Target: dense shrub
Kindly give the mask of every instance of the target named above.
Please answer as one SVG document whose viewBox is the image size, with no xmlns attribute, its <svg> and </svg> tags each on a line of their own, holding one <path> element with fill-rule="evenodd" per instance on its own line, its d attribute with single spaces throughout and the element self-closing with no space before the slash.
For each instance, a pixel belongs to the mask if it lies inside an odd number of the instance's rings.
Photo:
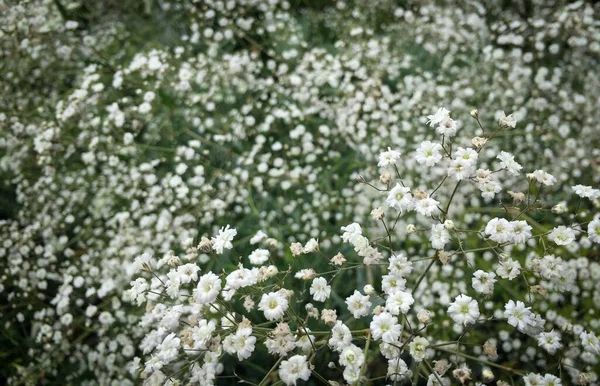
<svg viewBox="0 0 600 386">
<path fill-rule="evenodd" d="M 0 376 L 12 384 L 68 384 L 204 383 L 325 381 L 383 383 L 497 382 L 536 384 L 597 383 L 600 292 L 598 254 L 599 159 L 600 37 L 598 6 L 581 2 L 526 1 L 509 3 L 373 2 L 230 1 L 136 2 L 35 1 L 0 5 L 0 189 L 0 260 L 4 360 Z"/>
</svg>

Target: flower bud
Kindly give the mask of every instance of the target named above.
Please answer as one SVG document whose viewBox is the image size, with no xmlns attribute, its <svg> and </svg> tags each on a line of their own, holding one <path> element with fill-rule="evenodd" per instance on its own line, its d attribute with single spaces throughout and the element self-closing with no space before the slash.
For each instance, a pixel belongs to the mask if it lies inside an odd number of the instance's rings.
<svg viewBox="0 0 600 386">
<path fill-rule="evenodd" d="M 337 314 L 336 310 L 326 309 L 324 309 L 321 314 L 321 319 L 322 319 L 324 323 L 331 326 L 335 324 L 337 320 Z"/>
<path fill-rule="evenodd" d="M 443 376 L 446 372 L 451 366 L 448 362 L 447 360 L 443 359 L 442 360 L 434 361 L 434 370 L 438 375 Z"/>
<path fill-rule="evenodd" d="M 380 220 L 384 218 L 384 213 L 381 207 L 377 207 L 379 208 L 376 208 L 371 211 L 371 215 L 374 220 Z"/>
<path fill-rule="evenodd" d="M 391 174 L 388 172 L 383 172 L 380 176 L 380 182 L 381 182 L 386 185 L 390 183 L 391 179 Z"/>
<path fill-rule="evenodd" d="M 290 250 L 293 256 L 297 256 L 301 254 L 302 254 L 303 248 L 301 244 L 299 243 L 294 243 L 290 245 Z"/>
<path fill-rule="evenodd" d="M 455 228 L 455 225 L 453 221 L 451 220 L 446 220 L 443 225 L 447 230 L 451 230 Z"/>
<path fill-rule="evenodd" d="M 485 382 L 490 382 L 494 380 L 495 378 L 494 374 L 493 373 L 490 369 L 486 369 L 482 371 L 482 376 Z"/>
<path fill-rule="evenodd" d="M 417 316 L 418 320 L 422 323 L 424 324 L 428 324 L 431 323 L 433 315 L 433 312 L 430 311 L 426 309 L 422 309 L 418 311 Z"/>
<path fill-rule="evenodd" d="M 492 359 L 493 359 L 497 357 L 497 349 L 496 344 L 489 340 L 488 340 L 484 343 L 483 348 L 483 350 L 484 354 Z"/>
<path fill-rule="evenodd" d="M 385 311 L 385 308 L 383 306 L 379 305 L 379 306 L 374 307 L 373 311 L 373 315 L 378 315 Z"/>
<path fill-rule="evenodd" d="M 466 367 L 461 367 L 463 368 L 458 368 L 453 371 L 452 374 L 461 384 L 465 384 L 467 381 L 471 379 L 471 371 L 470 369 Z"/>
<path fill-rule="evenodd" d="M 586 385 L 589 383 L 590 379 L 589 379 L 590 377 L 588 373 L 580 372 L 579 375 L 579 384 L 582 385 Z"/>
<path fill-rule="evenodd" d="M 366 295 L 371 295 L 375 293 L 375 290 L 373 286 L 369 284 L 368 284 L 364 286 L 363 290 Z"/>
<path fill-rule="evenodd" d="M 198 249 L 204 252 L 210 252 L 212 249 L 212 244 L 211 240 L 205 237 L 202 237 L 198 246 Z"/>
<path fill-rule="evenodd" d="M 525 197 L 524 193 L 520 192 L 518 192 L 508 191 L 508 194 L 512 197 L 515 204 L 517 204 L 521 202 L 525 199 Z"/>
<path fill-rule="evenodd" d="M 332 264 L 337 265 L 339 266 L 343 264 L 346 260 L 343 254 L 338 252 L 335 256 L 330 259 L 332 260 L 330 260 Z"/>
<path fill-rule="evenodd" d="M 409 234 L 415 233 L 417 230 L 416 226 L 413 224 L 408 224 L 406 228 L 406 232 Z"/>
<path fill-rule="evenodd" d="M 487 143 L 488 139 L 483 137 L 477 137 L 479 136 L 472 138 L 471 143 L 477 148 L 481 148 Z"/>
<path fill-rule="evenodd" d="M 359 174 L 356 178 L 357 182 L 361 183 L 365 183 L 366 181 L 365 177 L 363 175 Z"/>
<path fill-rule="evenodd" d="M 477 119 L 478 117 L 478 110 L 476 109 L 472 109 L 474 110 L 471 110 L 470 114 L 473 118 Z"/>
<path fill-rule="evenodd" d="M 561 203 L 556 205 L 552 208 L 552 212 L 559 214 L 566 213 L 568 209 L 567 208 L 563 203 Z"/>
</svg>

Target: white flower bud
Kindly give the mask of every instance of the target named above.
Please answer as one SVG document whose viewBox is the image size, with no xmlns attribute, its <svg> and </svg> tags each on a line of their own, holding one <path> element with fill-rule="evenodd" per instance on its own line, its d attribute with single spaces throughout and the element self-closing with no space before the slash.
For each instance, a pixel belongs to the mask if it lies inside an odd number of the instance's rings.
<svg viewBox="0 0 600 386">
<path fill-rule="evenodd" d="M 447 230 L 451 230 L 454 229 L 455 225 L 453 221 L 451 220 L 446 220 L 443 225 Z"/>
</svg>

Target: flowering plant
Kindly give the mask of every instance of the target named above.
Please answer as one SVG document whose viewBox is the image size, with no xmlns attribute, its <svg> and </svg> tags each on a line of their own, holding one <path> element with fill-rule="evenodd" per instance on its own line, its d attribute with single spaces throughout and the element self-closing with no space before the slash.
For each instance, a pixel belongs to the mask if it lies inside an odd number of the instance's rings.
<svg viewBox="0 0 600 386">
<path fill-rule="evenodd" d="M 372 219 L 381 225 L 380 236 L 367 237 L 361 225 L 354 223 L 341 227 L 341 241 L 354 247 L 352 253 L 329 256 L 320 251 L 316 238 L 304 244 L 292 243 L 285 254 L 279 242 L 260 231 L 249 240 L 251 245 L 260 245 L 247 257 L 235 254 L 233 239 L 237 232 L 228 225 L 211 239 L 205 238 L 179 258 L 171 253 L 158 260 L 146 254 L 137 259 L 139 268 L 146 274 L 132 282 L 129 297 L 147 308 L 142 324 L 153 327 L 140 346 L 147 355 L 138 370 L 149 385 L 177 380 L 212 385 L 219 376 L 233 376 L 245 381 L 243 374 L 225 370 L 228 355 L 243 363 L 265 348 L 274 363 L 258 384 L 278 378 L 287 386 L 312 377 L 328 382 L 341 379 L 348 384 L 386 379 L 390 382 L 425 379 L 428 384 L 451 384 L 451 377 L 463 385 L 470 379 L 482 383 L 494 378 L 506 384 L 518 375 L 527 384 L 561 384 L 560 372 L 564 370 L 573 382 L 589 382 L 600 344 L 587 315 L 572 321 L 549 311 L 550 305 L 561 304 L 568 295 L 573 303 L 595 303 L 596 296 L 575 290 L 600 274 L 600 265 L 583 258 L 571 258 L 573 243 L 587 249 L 600 241 L 600 217 L 585 220 L 579 210 L 542 201 L 540 193 L 556 184 L 556 178 L 540 169 L 521 176 L 522 167 L 512 154 L 502 151 L 492 160 L 482 160 L 479 155 L 500 131 L 516 127 L 515 119 L 503 114 L 495 130 L 484 130 L 476 110 L 470 112 L 482 132 L 471 140 L 473 147 L 458 147 L 457 124 L 443 107 L 427 119 L 441 136 L 439 144 L 426 140 L 407 156 L 390 149 L 379 154 L 380 183 L 370 183 L 364 176 L 358 180 L 376 190 L 386 205 L 372 210 Z M 406 186 L 396 164 L 410 156 L 443 178 L 436 184 L 413 182 L 413 186 Z M 485 201 L 496 202 L 492 215 L 473 217 L 454 210 L 454 200 L 478 192 Z M 360 277 L 364 272 L 367 284 L 343 298 L 343 291 L 331 292 L 337 281 Z M 579 201 L 600 198 L 599 189 L 578 185 L 572 188 Z M 503 176 L 522 178 L 523 191 L 506 190 L 500 182 Z M 299 269 L 307 261 L 328 261 L 329 268 L 321 273 L 312 268 Z M 397 227 L 400 218 L 413 220 L 402 232 Z M 195 263 L 200 253 L 212 256 L 202 258 L 205 268 Z M 536 373 L 540 363 L 546 363 L 547 372 Z M 287 269 L 280 272 L 281 259 L 290 263 Z M 568 225 L 549 226 L 550 220 Z M 407 247 L 413 243 L 420 245 L 418 249 Z"/>
</svg>

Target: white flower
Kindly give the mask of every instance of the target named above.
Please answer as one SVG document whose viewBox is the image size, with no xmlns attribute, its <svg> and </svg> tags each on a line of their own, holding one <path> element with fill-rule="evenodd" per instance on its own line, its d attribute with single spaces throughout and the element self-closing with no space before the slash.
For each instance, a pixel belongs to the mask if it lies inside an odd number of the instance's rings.
<svg viewBox="0 0 600 386">
<path fill-rule="evenodd" d="M 477 188 L 482 192 L 482 197 L 490 199 L 494 198 L 497 193 L 501 191 L 502 187 L 498 182 L 489 180 L 491 181 L 478 182 L 477 184 Z"/>
<path fill-rule="evenodd" d="M 415 159 L 420 164 L 424 164 L 427 166 L 433 166 L 439 162 L 442 158 L 441 152 L 442 146 L 438 143 L 434 143 L 430 141 L 423 141 L 416 150 Z"/>
<path fill-rule="evenodd" d="M 532 228 L 526 221 L 522 220 L 512 221 L 511 223 L 512 227 L 512 231 L 511 240 L 513 243 L 520 244 L 525 243 L 532 236 L 531 232 Z"/>
<path fill-rule="evenodd" d="M 505 306 L 504 317 L 507 318 L 508 322 L 511 326 L 515 327 L 521 331 L 525 330 L 529 325 L 535 325 L 534 316 L 530 310 L 530 307 L 525 307 L 524 303 L 520 301 L 514 302 L 513 300 L 509 300 L 509 301 Z"/>
<path fill-rule="evenodd" d="M 432 127 L 440 123 L 445 119 L 449 117 L 449 115 L 450 111 L 442 107 L 437 110 L 435 114 L 427 116 L 428 121 L 426 122 Z"/>
<path fill-rule="evenodd" d="M 208 321 L 206 319 L 202 319 L 199 323 L 199 325 L 192 328 L 191 336 L 193 340 L 193 349 L 198 350 L 207 350 L 207 344 L 216 328 L 216 324 L 214 320 Z"/>
<path fill-rule="evenodd" d="M 212 247 L 218 254 L 222 254 L 224 249 L 232 249 L 234 244 L 230 243 L 237 234 L 237 230 L 233 228 L 230 229 L 230 225 L 225 226 L 227 227 L 219 229 L 219 234 L 215 237 L 211 238 L 212 243 Z"/>
<path fill-rule="evenodd" d="M 512 224 L 507 220 L 503 218 L 494 218 L 488 222 L 484 230 L 491 240 L 501 244 L 511 241 L 512 237 Z"/>
<path fill-rule="evenodd" d="M 437 200 L 427 197 L 429 198 L 424 198 L 416 201 L 415 208 L 416 212 L 426 217 L 430 217 L 439 213 L 438 205 L 441 204 Z"/>
<path fill-rule="evenodd" d="M 432 226 L 430 238 L 429 239 L 432 245 L 432 248 L 440 250 L 444 248 L 445 244 L 449 242 L 451 238 L 450 234 L 443 224 L 436 224 Z"/>
<path fill-rule="evenodd" d="M 588 238 L 592 241 L 598 243 L 600 243 L 600 219 L 597 219 L 592 221 L 588 224 L 588 228 L 587 230 L 588 234 Z"/>
<path fill-rule="evenodd" d="M 389 274 L 382 277 L 381 283 L 382 289 L 385 293 L 389 295 L 399 290 L 405 290 L 406 279 L 400 276 L 393 274 Z"/>
<path fill-rule="evenodd" d="M 129 295 L 132 301 L 135 301 L 138 306 L 142 305 L 146 300 L 146 291 L 150 288 L 148 282 L 143 278 L 137 278 L 136 280 L 131 282 L 130 284 L 132 288 L 129 291 Z"/>
<path fill-rule="evenodd" d="M 344 242 L 354 244 L 353 240 L 358 236 L 362 236 L 362 230 L 361 226 L 357 223 L 352 223 L 346 226 L 341 226 L 341 230 L 345 232 L 342 235 L 342 239 Z"/>
<path fill-rule="evenodd" d="M 447 170 L 448 176 L 454 177 L 458 181 L 462 180 L 469 177 L 470 175 L 474 173 L 475 169 L 475 164 L 467 160 L 461 158 L 457 158 L 452 160 Z"/>
<path fill-rule="evenodd" d="M 249 243 L 253 245 L 258 243 L 268 237 L 268 235 L 261 230 L 260 230 L 250 239 Z"/>
<path fill-rule="evenodd" d="M 333 328 L 332 327 L 331 337 L 328 342 L 329 346 L 336 351 L 341 352 L 341 350 L 351 344 L 352 338 L 351 332 L 349 328 L 341 321 L 337 321 Z"/>
<path fill-rule="evenodd" d="M 462 325 L 465 325 L 475 323 L 480 314 L 477 301 L 466 295 L 462 294 L 455 298 L 455 301 L 451 303 L 448 309 L 448 313 L 455 323 Z"/>
<path fill-rule="evenodd" d="M 499 119 L 499 125 L 502 127 L 508 127 L 515 128 L 517 122 L 515 118 L 512 114 L 506 116 L 504 111 L 501 111 Z"/>
<path fill-rule="evenodd" d="M 287 386 L 296 385 L 296 381 L 300 379 L 306 381 L 310 378 L 311 372 L 309 368 L 306 356 L 302 355 L 295 355 L 286 360 L 282 361 L 278 371 L 279 377 Z"/>
<path fill-rule="evenodd" d="M 559 333 L 553 330 L 547 333 L 545 332 L 540 333 L 537 337 L 538 344 L 547 351 L 551 354 L 553 354 L 562 347 L 561 341 L 561 337 Z"/>
<path fill-rule="evenodd" d="M 385 308 L 393 315 L 397 315 L 401 312 L 405 315 L 410 309 L 410 308 L 414 302 L 414 299 L 411 293 L 399 290 L 390 294 L 386 300 Z"/>
<path fill-rule="evenodd" d="M 406 374 L 408 370 L 407 364 L 399 357 L 391 359 L 388 360 L 388 366 L 387 377 L 392 381 L 400 381 Z"/>
<path fill-rule="evenodd" d="M 414 360 L 418 362 L 422 361 L 425 357 L 426 351 L 429 345 L 429 341 L 422 337 L 415 337 L 409 345 L 410 354 L 414 359 Z"/>
<path fill-rule="evenodd" d="M 343 366 L 349 366 L 355 368 L 359 368 L 364 362 L 364 355 L 361 349 L 353 344 L 352 345 L 345 347 L 340 354 L 339 362 Z"/>
<path fill-rule="evenodd" d="M 449 117 L 445 117 L 440 123 L 436 130 L 437 133 L 444 136 L 449 137 L 455 136 L 458 128 L 456 121 Z"/>
<path fill-rule="evenodd" d="M 265 263 L 269 258 L 270 254 L 268 250 L 259 248 L 259 249 L 254 250 L 249 256 L 250 263 L 254 265 L 261 265 Z"/>
<path fill-rule="evenodd" d="M 470 148 L 466 148 L 458 147 L 455 153 L 455 154 L 454 158 L 462 160 L 474 167 L 476 165 L 478 158 L 478 154 L 474 149 Z"/>
<path fill-rule="evenodd" d="M 157 358 L 161 360 L 165 364 L 170 362 L 176 358 L 179 352 L 180 344 L 180 340 L 175 333 L 171 333 L 165 337 L 161 344 L 157 348 L 158 353 Z"/>
<path fill-rule="evenodd" d="M 303 248 L 303 253 L 311 253 L 317 250 L 318 250 L 319 245 L 318 244 L 318 240 L 314 238 L 311 238 L 305 245 Z"/>
<path fill-rule="evenodd" d="M 326 279 L 322 277 L 316 277 L 312 282 L 310 289 L 310 293 L 315 301 L 323 302 L 329 298 L 331 291 L 331 286 L 328 285 Z"/>
<path fill-rule="evenodd" d="M 395 255 L 390 258 L 388 267 L 389 273 L 399 277 L 404 277 L 411 273 L 413 269 L 412 262 L 408 261 L 407 257 L 402 254 L 398 255 Z"/>
<path fill-rule="evenodd" d="M 268 320 L 273 320 L 280 319 L 288 308 L 288 300 L 282 293 L 278 292 L 271 292 L 267 294 L 263 294 L 259 303 L 258 309 L 264 312 L 265 316 Z"/>
<path fill-rule="evenodd" d="M 206 304 L 214 302 L 219 293 L 221 289 L 221 281 L 219 277 L 213 273 L 210 272 L 202 276 L 201 276 L 196 288 L 193 293 L 195 301 L 200 304 Z"/>
<path fill-rule="evenodd" d="M 360 373 L 361 367 L 346 366 L 342 374 L 344 379 L 348 384 L 353 384 L 357 382 L 360 378 Z"/>
<path fill-rule="evenodd" d="M 559 226 L 554 228 L 548 236 L 549 240 L 554 242 L 558 245 L 567 245 L 572 243 L 575 239 L 575 234 L 573 230 L 564 226 Z"/>
<path fill-rule="evenodd" d="M 256 267 L 252 269 L 243 268 L 243 267 L 240 263 L 239 269 L 232 271 L 226 278 L 226 290 L 235 290 L 246 287 L 254 285 L 258 282 L 258 274 L 260 271 Z"/>
<path fill-rule="evenodd" d="M 352 313 L 353 317 L 357 319 L 368 314 L 369 309 L 372 303 L 369 300 L 370 297 L 366 295 L 362 295 L 359 291 L 355 290 L 353 294 L 346 299 L 346 303 L 349 311 Z"/>
<path fill-rule="evenodd" d="M 401 213 L 404 211 L 409 211 L 413 209 L 415 205 L 414 200 L 409 188 L 404 187 L 400 184 L 396 184 L 396 186 L 390 190 L 388 195 L 386 201 L 390 207 L 398 209 Z"/>
<path fill-rule="evenodd" d="M 572 186 L 572 188 L 578 196 L 582 197 L 583 198 L 589 198 L 592 200 L 599 198 L 600 198 L 600 189 L 595 189 L 590 186 L 578 185 L 574 185 L 576 186 Z"/>
<path fill-rule="evenodd" d="M 397 341 L 400 336 L 401 331 L 401 327 L 398 323 L 398 319 L 394 316 L 388 312 L 383 312 L 378 315 L 374 316 L 370 324 L 370 328 L 372 333 L 373 339 L 377 340 L 381 339 L 383 342 L 390 343 Z"/>
<path fill-rule="evenodd" d="M 520 274 L 521 266 L 519 262 L 515 260 L 509 258 L 500 262 L 497 269 L 496 268 L 496 273 L 501 277 L 505 279 L 513 280 L 515 278 Z"/>
<path fill-rule="evenodd" d="M 554 185 L 557 181 L 555 177 L 550 174 L 545 172 L 542 170 L 536 170 L 532 173 L 527 174 L 527 177 L 530 179 L 536 180 L 537 182 L 542 184 L 546 186 L 550 186 Z"/>
<path fill-rule="evenodd" d="M 494 284 L 496 281 L 495 277 L 497 276 L 492 272 L 488 273 L 481 270 L 477 270 L 473 275 L 472 283 L 472 287 L 479 293 L 487 295 L 491 295 L 494 288 Z"/>
<path fill-rule="evenodd" d="M 239 361 L 249 358 L 255 349 L 256 337 L 251 335 L 252 331 L 252 327 L 242 327 L 237 330 L 235 334 L 229 335 L 224 339 L 223 344 L 223 349 L 230 354 L 234 354 L 237 355 Z"/>
<path fill-rule="evenodd" d="M 594 332 L 584 331 L 580 333 L 579 338 L 581 339 L 582 347 L 587 351 L 593 353 L 597 355 L 600 354 L 600 339 L 597 338 Z"/>
<path fill-rule="evenodd" d="M 379 154 L 379 158 L 378 167 L 382 167 L 390 165 L 395 165 L 400 157 L 401 153 L 390 148 L 388 146 L 388 151 L 382 152 Z"/>
<path fill-rule="evenodd" d="M 500 167 L 507 170 L 509 174 L 515 176 L 519 176 L 522 166 L 515 161 L 514 160 L 514 155 L 505 151 L 501 151 L 499 155 L 496 158 L 500 160 Z"/>
</svg>

